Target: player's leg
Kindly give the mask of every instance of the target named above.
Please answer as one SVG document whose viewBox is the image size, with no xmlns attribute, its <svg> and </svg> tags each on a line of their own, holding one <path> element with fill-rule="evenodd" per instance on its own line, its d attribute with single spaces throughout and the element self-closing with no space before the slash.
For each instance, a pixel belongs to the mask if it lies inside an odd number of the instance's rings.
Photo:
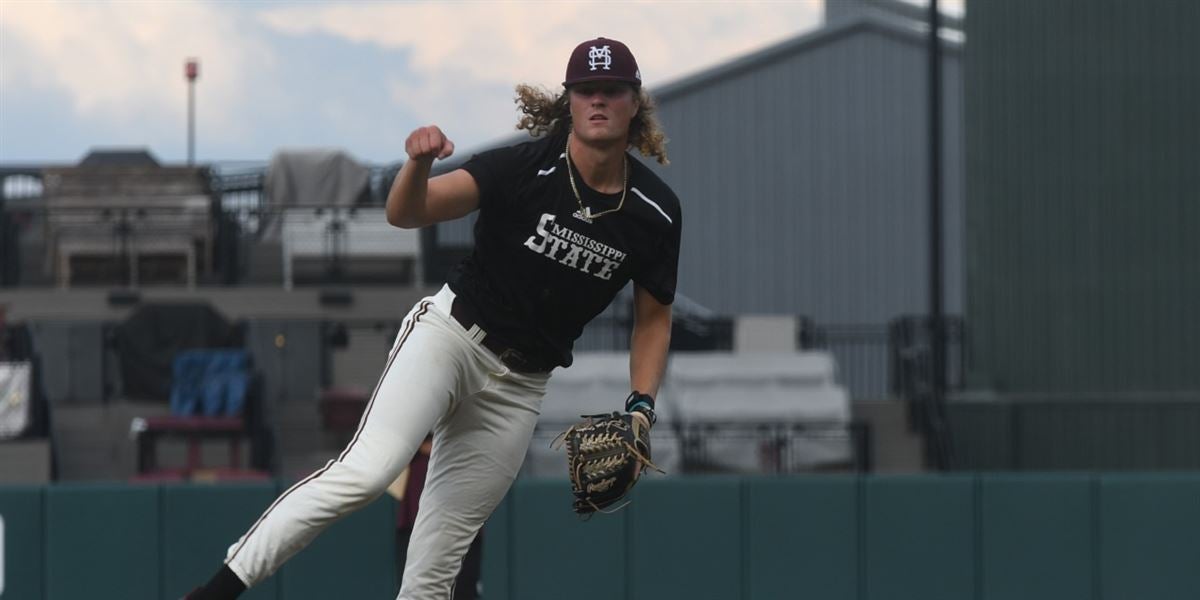
<svg viewBox="0 0 1200 600">
<path fill-rule="evenodd" d="M 480 393 L 466 398 L 436 430 L 429 471 L 410 544 L 399 600 L 450 600 L 454 581 L 462 560 L 477 532 L 503 498 L 520 469 L 538 416 L 548 376 L 529 376 L 510 373 L 499 377 L 491 375 L 489 385 Z"/>
<path fill-rule="evenodd" d="M 460 570 L 456 578 L 453 600 L 475 600 L 479 598 L 477 587 L 481 574 L 481 557 L 483 533 L 481 531 L 475 536 L 462 560 Z"/>
<path fill-rule="evenodd" d="M 431 302 L 421 302 L 406 318 L 388 359 L 385 369 L 351 441 L 338 457 L 282 494 L 229 550 L 226 564 L 248 587 L 266 578 L 334 521 L 377 498 L 403 469 L 435 422 L 447 411 L 452 397 L 462 392 L 459 365 L 472 350 L 445 324 L 445 318 L 431 308 Z"/>
</svg>

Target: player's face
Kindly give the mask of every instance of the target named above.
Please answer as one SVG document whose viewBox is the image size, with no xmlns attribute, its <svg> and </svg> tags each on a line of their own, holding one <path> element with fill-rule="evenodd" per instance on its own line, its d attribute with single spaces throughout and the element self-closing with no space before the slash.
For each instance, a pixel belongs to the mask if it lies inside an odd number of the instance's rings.
<svg viewBox="0 0 1200 600">
<path fill-rule="evenodd" d="M 623 82 L 586 82 L 571 86 L 569 94 L 574 134 L 586 142 L 619 142 L 627 140 L 630 122 L 636 116 L 638 108 L 637 97 L 631 85 Z"/>
</svg>

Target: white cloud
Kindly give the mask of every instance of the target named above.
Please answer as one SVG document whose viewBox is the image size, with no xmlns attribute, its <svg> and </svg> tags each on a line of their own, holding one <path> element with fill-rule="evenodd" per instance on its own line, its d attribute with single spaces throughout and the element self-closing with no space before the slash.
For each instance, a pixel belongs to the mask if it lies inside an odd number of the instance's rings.
<svg viewBox="0 0 1200 600">
<path fill-rule="evenodd" d="M 3 85 L 23 87 L 22 94 L 40 90 L 65 91 L 76 117 L 111 120 L 129 124 L 159 119 L 182 119 L 186 111 L 185 59 L 190 56 L 202 57 L 197 103 L 202 105 L 206 121 L 215 126 L 234 127 L 238 91 L 247 87 L 255 72 L 269 68 L 273 59 L 270 47 L 240 32 L 236 15 L 215 5 L 189 2 L 135 2 L 111 3 L 53 2 L 6 2 L 0 20 L 6 39 L 4 45 L 27 60 L 4 60 Z"/>
<path fill-rule="evenodd" d="M 578 42 L 600 36 L 621 40 L 632 47 L 648 86 L 661 84 L 781 40 L 819 24 L 822 6 L 818 0 L 797 2 L 507 2 L 367 3 L 263 8 L 257 13 L 261 23 L 278 32 L 297 37 L 321 35 L 396 51 L 408 59 L 403 70 L 384 75 L 391 103 L 420 120 L 412 126 L 433 123 L 441 125 L 464 152 L 511 132 L 516 121 L 513 87 L 516 83 L 532 83 L 554 88 L 561 84 L 567 56 Z"/>
<path fill-rule="evenodd" d="M 561 82 L 568 53 L 578 42 L 601 35 L 625 41 L 634 50 L 647 83 L 654 87 L 780 40 L 820 24 L 820 0 L 781 2 L 463 2 L 251 3 L 131 0 L 119 2 L 0 1 L 0 126 L 4 127 L 0 156 L 5 160 L 74 158 L 92 145 L 147 144 L 163 159 L 175 160 L 183 149 L 187 91 L 182 65 L 187 56 L 201 57 L 201 74 L 197 89 L 198 155 L 202 158 L 264 158 L 281 144 L 338 144 L 375 161 L 392 160 L 408 129 L 431 121 L 453 126 L 462 149 L 491 140 L 514 130 L 513 85 L 521 81 L 555 87 Z M 302 69 L 287 61 L 301 47 L 321 66 Z M 56 130 L 55 140 L 40 132 Z"/>
<path fill-rule="evenodd" d="M 785 2 L 496 2 L 375 4 L 367 3 L 327 6 L 297 6 L 262 9 L 259 20 L 275 30 L 293 35 L 325 34 L 357 42 L 412 52 L 411 68 L 431 77 L 458 71 L 477 81 L 511 84 L 526 82 L 554 86 L 561 82 L 567 56 L 576 43 L 599 36 L 621 40 L 632 48 L 648 84 L 662 83 L 736 55 L 783 39 L 819 23 L 822 4 L 819 0 Z"/>
<path fill-rule="evenodd" d="M 512 87 L 493 86 L 489 91 L 467 89 L 465 85 L 454 82 L 448 72 L 447 77 L 416 81 L 394 78 L 389 81 L 388 88 L 390 98 L 395 105 L 404 109 L 418 120 L 412 127 L 428 124 L 438 124 L 461 146 L 464 141 L 469 146 L 510 131 L 516 120 L 515 104 L 505 101 L 513 96 Z M 409 132 L 399 132 L 403 138 Z"/>
</svg>

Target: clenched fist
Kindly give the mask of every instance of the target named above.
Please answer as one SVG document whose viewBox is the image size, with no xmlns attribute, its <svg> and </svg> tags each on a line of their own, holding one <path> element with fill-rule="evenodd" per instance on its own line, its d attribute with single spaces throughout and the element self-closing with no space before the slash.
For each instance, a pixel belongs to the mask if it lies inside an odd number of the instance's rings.
<svg viewBox="0 0 1200 600">
<path fill-rule="evenodd" d="M 439 159 L 444 159 L 452 155 L 454 150 L 454 145 L 437 126 L 430 125 L 416 129 L 410 134 L 405 143 L 407 153 L 411 160 L 427 160 L 431 162 L 434 158 Z"/>
</svg>

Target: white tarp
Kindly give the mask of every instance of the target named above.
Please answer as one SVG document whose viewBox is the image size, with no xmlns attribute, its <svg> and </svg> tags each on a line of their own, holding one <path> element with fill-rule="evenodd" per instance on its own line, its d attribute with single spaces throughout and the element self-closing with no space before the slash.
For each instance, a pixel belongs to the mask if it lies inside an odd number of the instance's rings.
<svg viewBox="0 0 1200 600">
<path fill-rule="evenodd" d="M 9 439 L 19 436 L 29 426 L 31 409 L 31 380 L 32 368 L 29 362 L 2 362 L 0 366 L 0 439 Z"/>
<path fill-rule="evenodd" d="M 851 461 L 853 444 L 847 427 L 851 418 L 848 392 L 836 383 L 836 367 L 832 355 L 824 352 L 781 352 L 745 354 L 719 354 L 715 353 L 680 355 L 672 358 L 668 380 L 686 439 L 703 450 L 703 469 L 724 472 L 792 471 L 829 465 L 847 464 Z M 770 425 L 770 433 L 753 429 L 763 425 Z M 711 431 L 700 433 L 711 425 Z"/>
<path fill-rule="evenodd" d="M 824 352 L 785 352 L 777 353 L 735 354 L 713 353 L 676 355 L 672 357 L 667 378 L 681 421 L 754 422 L 790 420 L 802 421 L 847 422 L 850 415 L 848 395 L 835 381 L 835 367 L 832 355 Z"/>
<path fill-rule="evenodd" d="M 749 354 L 715 353 L 673 353 L 656 401 L 659 423 L 652 431 L 653 460 L 669 473 L 683 468 L 682 443 L 692 442 L 693 457 L 702 454 L 706 470 L 735 472 L 759 472 L 780 469 L 791 470 L 848 463 L 852 457 L 852 446 L 847 427 L 851 418 L 848 392 L 836 383 L 834 359 L 824 352 L 782 352 Z M 562 451 L 554 452 L 545 447 L 553 436 L 582 415 L 620 410 L 629 388 L 629 355 L 621 353 L 577 353 L 572 368 L 555 370 L 549 384 L 536 435 L 527 456 L 525 475 L 565 477 L 565 460 Z M 754 428 L 761 424 L 790 427 L 799 423 L 801 431 L 788 434 L 786 447 L 780 447 L 772 436 L 764 436 Z M 711 434 L 695 434 L 710 425 L 715 426 Z"/>
</svg>

